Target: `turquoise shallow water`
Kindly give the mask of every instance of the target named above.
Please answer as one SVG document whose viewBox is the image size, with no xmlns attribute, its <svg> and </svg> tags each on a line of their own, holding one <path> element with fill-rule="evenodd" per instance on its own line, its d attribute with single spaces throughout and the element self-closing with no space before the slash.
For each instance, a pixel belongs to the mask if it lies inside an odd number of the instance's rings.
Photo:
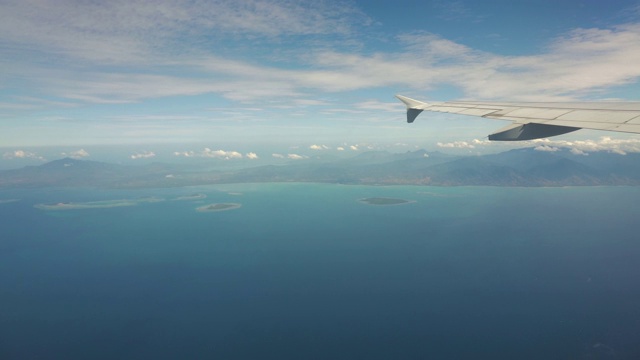
<svg viewBox="0 0 640 360">
<path fill-rule="evenodd" d="M 127 358 L 345 358 L 405 358 L 631 359 L 640 356 L 640 239 L 638 232 L 640 189 L 629 187 L 550 188 L 434 187 L 373 187 L 307 184 L 244 184 L 176 189 L 125 190 L 39 190 L 0 192 L 0 199 L 22 199 L 0 205 L 2 232 L 0 243 L 0 349 L 1 359 L 60 358 L 122 359 Z M 136 206 L 58 211 L 34 209 L 36 203 L 78 202 L 140 198 L 153 195 L 168 201 L 140 203 Z M 356 200 L 371 197 L 393 197 L 416 201 L 408 204 L 389 206 L 366 205 Z M 194 209 L 210 203 L 241 203 L 242 207 L 230 211 L 200 213 Z M 175 198 L 196 193 L 207 194 L 205 200 L 171 201 Z"/>
</svg>

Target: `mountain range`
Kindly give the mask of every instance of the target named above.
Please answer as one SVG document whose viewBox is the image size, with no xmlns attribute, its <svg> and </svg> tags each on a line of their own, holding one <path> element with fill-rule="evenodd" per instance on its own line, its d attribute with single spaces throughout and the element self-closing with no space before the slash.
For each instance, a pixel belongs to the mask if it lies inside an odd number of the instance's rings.
<svg viewBox="0 0 640 360">
<path fill-rule="evenodd" d="M 421 150 L 399 154 L 382 151 L 365 152 L 349 159 L 310 159 L 302 161 L 294 161 L 285 165 L 269 165 L 235 169 L 204 169 L 192 166 L 158 163 L 141 166 L 127 166 L 94 161 L 66 158 L 49 162 L 42 165 L 0 171 L 0 188 L 59 187 L 98 187 L 115 188 L 174 187 L 210 184 L 264 182 L 309 182 L 380 185 L 482 186 L 584 186 L 607 185 L 640 185 L 640 154 L 621 155 L 607 152 L 594 152 L 586 156 L 573 154 L 565 150 L 550 152 L 524 148 L 484 156 L 457 156 Z"/>
</svg>

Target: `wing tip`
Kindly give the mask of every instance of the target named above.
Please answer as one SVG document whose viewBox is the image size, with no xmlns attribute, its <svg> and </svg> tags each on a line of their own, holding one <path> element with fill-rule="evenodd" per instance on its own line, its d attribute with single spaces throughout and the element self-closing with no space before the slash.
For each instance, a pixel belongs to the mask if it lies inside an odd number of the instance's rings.
<svg viewBox="0 0 640 360">
<path fill-rule="evenodd" d="M 407 123 L 413 123 L 417 116 L 423 111 L 424 107 L 429 105 L 426 103 L 422 102 L 400 95 L 395 95 L 396 98 L 403 102 L 406 106 L 407 110 L 406 114 L 407 116 Z"/>
<path fill-rule="evenodd" d="M 395 97 L 405 104 L 408 110 L 409 109 L 415 109 L 420 108 L 423 106 L 428 104 L 402 95 L 396 94 Z"/>
</svg>

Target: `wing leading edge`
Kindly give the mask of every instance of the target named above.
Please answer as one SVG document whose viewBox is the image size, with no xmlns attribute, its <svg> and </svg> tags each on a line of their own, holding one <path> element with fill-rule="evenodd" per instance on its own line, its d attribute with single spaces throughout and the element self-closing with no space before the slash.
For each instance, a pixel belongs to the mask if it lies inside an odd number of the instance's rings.
<svg viewBox="0 0 640 360">
<path fill-rule="evenodd" d="M 407 122 L 412 123 L 422 111 L 430 111 L 468 115 L 501 120 L 509 120 L 513 123 L 489 135 L 489 140 L 502 141 L 513 141 L 528 140 L 559 135 L 578 130 L 582 128 L 632 133 L 640 133 L 640 102 L 589 102 L 567 103 L 534 103 L 453 101 L 428 103 L 419 101 L 399 95 L 395 96 L 407 106 Z"/>
</svg>

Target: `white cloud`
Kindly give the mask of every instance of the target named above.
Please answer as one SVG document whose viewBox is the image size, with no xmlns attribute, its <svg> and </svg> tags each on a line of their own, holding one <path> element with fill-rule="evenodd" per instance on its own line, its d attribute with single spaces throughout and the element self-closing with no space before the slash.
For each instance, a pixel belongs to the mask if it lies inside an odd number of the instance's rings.
<svg viewBox="0 0 640 360">
<path fill-rule="evenodd" d="M 195 157 L 214 158 L 227 160 L 236 159 L 242 159 L 243 155 L 237 151 L 213 150 L 209 148 L 204 148 L 201 152 L 190 151 L 174 152 L 175 157 L 176 156 L 191 157 Z"/>
<path fill-rule="evenodd" d="M 453 148 L 468 149 L 472 149 L 476 147 L 472 144 L 468 142 L 464 141 L 454 141 L 456 142 L 451 142 L 445 143 L 439 142 L 438 141 L 437 146 L 441 148 Z"/>
<path fill-rule="evenodd" d="M 358 151 L 359 149 L 358 145 L 352 145 L 348 147 L 350 148 L 350 149 L 354 151 Z"/>
<path fill-rule="evenodd" d="M 65 152 L 61 153 L 62 156 L 69 157 L 75 159 L 79 159 L 87 157 L 91 156 L 90 155 L 87 151 L 83 149 L 78 149 L 80 150 L 73 151 L 66 153 Z"/>
<path fill-rule="evenodd" d="M 318 145 L 314 144 L 308 147 L 313 150 L 325 150 L 329 149 L 329 147 L 325 145 Z"/>
<path fill-rule="evenodd" d="M 157 155 L 153 152 L 149 151 L 145 151 L 141 153 L 136 153 L 131 155 L 130 158 L 133 159 L 138 159 L 151 158 L 156 156 Z"/>
<path fill-rule="evenodd" d="M 344 147 L 340 146 L 335 149 L 339 151 L 343 151 L 346 149 Z"/>
<path fill-rule="evenodd" d="M 191 157 L 197 156 L 196 155 L 193 151 L 189 151 L 177 152 L 178 151 L 174 152 L 175 157 L 176 156 Z"/>
<path fill-rule="evenodd" d="M 249 159 L 254 160 L 259 158 L 257 154 L 253 152 L 250 152 L 245 155 L 247 159 Z"/>
<path fill-rule="evenodd" d="M 534 148 L 534 150 L 538 151 L 549 152 L 555 152 L 560 150 L 559 148 L 551 146 L 545 145 L 539 145 Z"/>
<path fill-rule="evenodd" d="M 585 140 L 577 140 L 571 141 L 565 140 L 543 139 L 534 140 L 528 143 L 537 144 L 542 144 L 548 146 L 568 149 L 573 153 L 579 155 L 584 155 L 590 152 L 602 151 L 606 151 L 622 155 L 629 153 L 636 153 L 640 152 L 640 138 L 619 139 L 615 139 L 609 136 L 603 136 L 596 140 L 589 139 Z"/>
<path fill-rule="evenodd" d="M 41 161 L 45 161 L 47 160 L 43 157 L 36 154 L 36 153 L 23 150 L 15 150 L 10 152 L 6 152 L 3 154 L 3 158 L 8 160 L 15 159 L 36 159 Z"/>
<path fill-rule="evenodd" d="M 287 154 L 287 158 L 290 159 L 295 160 L 299 160 L 308 158 L 307 156 L 295 154 Z"/>
<path fill-rule="evenodd" d="M 229 160 L 230 159 L 238 159 L 243 157 L 244 156 L 240 153 L 236 151 L 214 150 L 216 151 L 209 149 L 211 148 L 206 148 L 201 152 L 201 156 L 204 157 L 217 158 Z"/>
<path fill-rule="evenodd" d="M 272 157 L 281 159 L 285 158 L 285 156 L 281 154 L 275 153 L 274 154 L 273 152 Z"/>
<path fill-rule="evenodd" d="M 578 155 L 587 155 L 591 152 L 604 151 L 610 152 L 622 155 L 629 153 L 640 153 L 640 138 L 615 139 L 609 136 L 603 136 L 596 140 L 591 139 L 583 140 L 559 140 L 551 138 L 538 139 L 513 143 L 509 143 L 475 139 L 469 142 L 465 141 L 457 141 L 446 143 L 436 143 L 440 148 L 468 148 L 470 149 L 482 147 L 508 146 L 525 147 L 534 147 L 535 150 L 540 151 L 554 152 L 563 149 L 567 149 L 572 153 Z"/>
</svg>

